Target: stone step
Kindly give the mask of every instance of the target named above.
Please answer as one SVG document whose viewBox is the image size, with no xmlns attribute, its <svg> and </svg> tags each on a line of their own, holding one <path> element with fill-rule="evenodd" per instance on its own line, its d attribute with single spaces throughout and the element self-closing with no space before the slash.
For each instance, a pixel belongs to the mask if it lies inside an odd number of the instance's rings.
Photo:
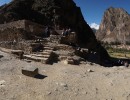
<svg viewBox="0 0 130 100">
<path fill-rule="evenodd" d="M 51 53 L 53 50 L 50 50 L 47 49 L 43 50 L 43 51 Z"/>
<path fill-rule="evenodd" d="M 75 49 L 71 46 L 62 44 L 58 44 L 58 46 L 57 44 L 55 48 L 60 49 L 62 49 L 70 51 L 74 50 Z"/>
<path fill-rule="evenodd" d="M 49 58 L 38 57 L 30 55 L 24 55 L 23 57 L 27 59 L 37 61 L 38 62 L 47 63 L 48 59 Z"/>
<path fill-rule="evenodd" d="M 44 47 L 45 51 L 46 49 L 49 50 L 53 50 L 54 48 L 48 46 Z"/>
<path fill-rule="evenodd" d="M 30 55 L 38 57 L 49 58 L 51 56 L 47 54 L 46 55 L 44 54 L 45 55 L 41 54 L 32 54 Z"/>
<path fill-rule="evenodd" d="M 23 53 L 23 51 L 21 50 L 11 50 L 11 53 Z"/>
<path fill-rule="evenodd" d="M 49 55 L 53 52 L 42 51 L 44 52 L 40 52 L 40 54 L 47 55 Z"/>
<path fill-rule="evenodd" d="M 61 60 L 73 60 L 73 58 L 68 56 L 69 55 L 60 55 L 59 58 Z"/>
<path fill-rule="evenodd" d="M 67 56 L 59 56 L 60 61 L 61 60 L 63 60 L 67 59 Z"/>
<path fill-rule="evenodd" d="M 57 45 L 57 47 L 68 47 L 68 45 L 67 45 L 61 44 L 63 45 Z"/>
</svg>

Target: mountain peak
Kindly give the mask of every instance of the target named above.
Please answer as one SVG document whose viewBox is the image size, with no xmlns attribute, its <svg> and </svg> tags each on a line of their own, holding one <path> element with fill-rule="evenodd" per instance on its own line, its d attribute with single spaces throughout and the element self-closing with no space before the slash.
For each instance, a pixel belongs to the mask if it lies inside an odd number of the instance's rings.
<svg viewBox="0 0 130 100">
<path fill-rule="evenodd" d="M 130 27 L 129 29 L 130 21 L 130 15 L 122 8 L 115 8 L 111 7 L 109 8 L 105 11 L 105 12 L 101 23 L 99 29 L 96 34 L 97 39 L 101 40 L 102 41 L 110 43 L 111 42 L 120 42 L 121 44 L 122 40 L 122 39 L 126 34 L 129 35 Z M 128 38 L 124 41 L 128 41 L 129 40 Z"/>
</svg>

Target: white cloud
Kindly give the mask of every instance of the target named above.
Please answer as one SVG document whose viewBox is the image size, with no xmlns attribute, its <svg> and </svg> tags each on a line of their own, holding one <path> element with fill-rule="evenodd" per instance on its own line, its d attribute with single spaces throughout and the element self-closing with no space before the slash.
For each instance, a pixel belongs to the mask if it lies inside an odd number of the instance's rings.
<svg viewBox="0 0 130 100">
<path fill-rule="evenodd" d="M 90 27 L 95 29 L 98 30 L 99 29 L 99 25 L 95 23 L 91 23 L 90 26 Z"/>
</svg>

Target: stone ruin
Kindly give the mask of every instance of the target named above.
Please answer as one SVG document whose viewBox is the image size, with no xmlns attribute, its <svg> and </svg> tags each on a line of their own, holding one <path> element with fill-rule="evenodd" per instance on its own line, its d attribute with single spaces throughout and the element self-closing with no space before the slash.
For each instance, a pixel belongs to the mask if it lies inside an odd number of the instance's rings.
<svg viewBox="0 0 130 100">
<path fill-rule="evenodd" d="M 0 25 L 0 47 L 3 48 L 10 49 L 12 54 L 17 55 L 17 57 L 21 59 L 25 59 L 28 61 L 33 61 L 40 62 L 44 64 L 51 64 L 55 63 L 59 61 L 62 61 L 67 64 L 79 64 L 86 61 L 86 60 L 90 60 L 90 61 L 95 59 L 95 62 L 98 63 L 98 56 L 91 51 L 91 53 L 88 49 L 84 48 L 79 48 L 77 45 L 77 36 L 75 32 L 71 32 L 68 36 L 63 36 L 62 33 L 63 30 L 56 30 L 53 28 L 51 28 L 50 33 L 51 33 L 49 37 L 44 37 L 45 30 L 45 26 L 26 20 L 20 20 L 16 21 Z"/>
</svg>

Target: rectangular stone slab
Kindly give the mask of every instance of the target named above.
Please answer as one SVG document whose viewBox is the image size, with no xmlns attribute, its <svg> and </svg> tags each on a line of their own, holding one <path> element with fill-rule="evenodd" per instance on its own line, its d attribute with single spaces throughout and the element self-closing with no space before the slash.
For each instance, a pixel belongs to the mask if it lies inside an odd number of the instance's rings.
<svg viewBox="0 0 130 100">
<path fill-rule="evenodd" d="M 22 68 L 22 74 L 27 75 L 25 76 L 35 77 L 33 76 L 38 75 L 38 68 L 30 66 L 28 67 L 29 66 Z"/>
</svg>

